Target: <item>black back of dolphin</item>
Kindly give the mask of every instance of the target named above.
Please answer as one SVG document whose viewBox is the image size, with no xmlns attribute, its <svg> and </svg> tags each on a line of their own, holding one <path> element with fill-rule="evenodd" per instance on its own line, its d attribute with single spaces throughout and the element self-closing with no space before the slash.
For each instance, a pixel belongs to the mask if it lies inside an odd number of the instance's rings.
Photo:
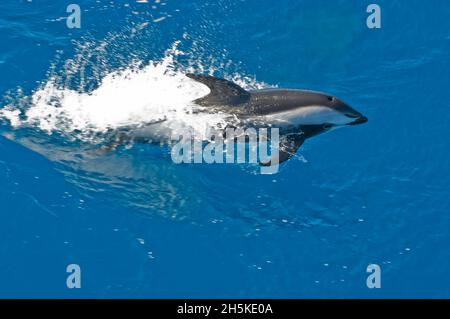
<svg viewBox="0 0 450 319">
<path fill-rule="evenodd" d="M 194 101 L 197 104 L 201 106 L 229 107 L 238 107 L 232 109 L 232 111 L 244 115 L 266 115 L 306 107 L 317 105 L 324 106 L 346 115 L 352 118 L 368 121 L 363 115 L 335 97 L 325 93 L 306 90 L 290 89 L 268 89 L 247 91 L 238 85 L 230 81 L 224 79 L 211 76 L 197 75 L 189 73 L 187 76 L 192 79 L 206 85 L 210 90 L 209 94 Z M 360 124 L 359 122 L 354 124 Z"/>
</svg>

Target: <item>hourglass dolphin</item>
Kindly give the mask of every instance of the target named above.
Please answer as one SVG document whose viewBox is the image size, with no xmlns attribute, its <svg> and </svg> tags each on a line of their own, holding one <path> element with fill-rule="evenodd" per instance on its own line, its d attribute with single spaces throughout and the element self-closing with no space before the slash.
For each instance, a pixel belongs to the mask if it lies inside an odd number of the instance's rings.
<svg viewBox="0 0 450 319">
<path fill-rule="evenodd" d="M 307 138 L 341 127 L 361 124 L 369 121 L 366 117 L 336 97 L 325 93 L 304 90 L 290 89 L 268 89 L 247 91 L 231 81 L 211 76 L 187 74 L 188 77 L 205 85 L 211 90 L 209 94 L 194 101 L 198 105 L 215 112 L 220 111 L 234 115 L 246 126 L 279 128 L 280 136 L 279 163 L 286 161 L 294 155 Z M 269 161 L 261 165 L 271 165 Z"/>
</svg>

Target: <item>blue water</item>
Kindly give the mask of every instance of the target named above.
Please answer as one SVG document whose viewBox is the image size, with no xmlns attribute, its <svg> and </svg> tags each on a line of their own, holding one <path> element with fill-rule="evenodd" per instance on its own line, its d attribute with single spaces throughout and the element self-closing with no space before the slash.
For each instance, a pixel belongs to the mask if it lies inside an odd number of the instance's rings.
<svg viewBox="0 0 450 319">
<path fill-rule="evenodd" d="M 382 10 L 382 29 L 367 29 L 367 1 L 240 1 L 236 0 L 206 1 L 98 1 L 76 0 L 82 10 L 80 30 L 66 27 L 66 4 L 49 0 L 18 1 L 3 0 L 0 5 L 0 106 L 27 104 L 27 98 L 47 81 L 53 72 L 64 75 L 64 63 L 76 56 L 83 44 L 109 40 L 104 60 L 97 60 L 92 48 L 82 55 L 100 75 L 135 61 L 159 60 L 176 40 L 189 54 L 189 59 L 214 68 L 215 75 L 239 74 L 279 87 L 316 89 L 337 95 L 368 117 L 369 123 L 338 130 L 307 140 L 296 158 L 283 165 L 277 175 L 261 175 L 237 165 L 175 165 L 162 147 L 152 145 L 118 150 L 99 160 L 86 158 L 80 145 L 57 134 L 48 135 L 37 127 L 12 128 L 8 121 L 1 121 L 0 132 L 13 138 L 0 137 L 0 297 L 179 297 L 294 298 L 305 297 L 450 297 L 450 215 L 450 145 L 449 141 L 450 105 L 450 2 L 443 0 L 377 1 Z M 81 289 L 66 288 L 66 265 L 77 264 L 81 267 Z M 368 289 L 366 267 L 373 262 L 381 267 L 381 289 Z M 100 80 L 87 67 L 84 76 L 92 90 Z M 75 74 L 68 85 L 78 88 L 83 76 Z M 133 37 L 133 29 L 146 22 L 150 23 Z"/>
</svg>

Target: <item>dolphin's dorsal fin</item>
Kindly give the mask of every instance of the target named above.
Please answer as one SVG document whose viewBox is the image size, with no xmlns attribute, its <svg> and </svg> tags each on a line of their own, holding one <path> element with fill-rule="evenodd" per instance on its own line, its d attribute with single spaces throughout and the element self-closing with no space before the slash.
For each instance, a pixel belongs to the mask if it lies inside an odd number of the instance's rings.
<svg viewBox="0 0 450 319">
<path fill-rule="evenodd" d="M 209 88 L 211 92 L 207 95 L 194 101 L 197 104 L 204 106 L 208 106 L 212 105 L 221 106 L 225 105 L 230 106 L 238 105 L 242 104 L 246 102 L 250 99 L 250 93 L 248 92 L 238 85 L 230 81 L 224 79 L 218 78 L 212 76 L 200 75 L 190 73 L 185 75 L 186 76 L 205 85 Z"/>
<path fill-rule="evenodd" d="M 297 151 L 301 146 L 304 142 L 306 138 L 304 134 L 288 134 L 290 135 L 285 135 L 280 138 L 279 150 L 278 163 L 279 164 L 286 161 L 296 154 Z M 272 159 L 266 162 L 260 162 L 260 166 L 270 166 L 274 165 L 274 161 Z"/>
</svg>

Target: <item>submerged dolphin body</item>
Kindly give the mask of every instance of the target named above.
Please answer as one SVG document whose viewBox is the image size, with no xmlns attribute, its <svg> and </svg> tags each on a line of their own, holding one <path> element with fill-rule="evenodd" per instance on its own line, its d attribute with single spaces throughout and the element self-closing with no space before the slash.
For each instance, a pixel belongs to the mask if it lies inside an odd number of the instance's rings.
<svg viewBox="0 0 450 319">
<path fill-rule="evenodd" d="M 205 85 L 211 90 L 209 94 L 194 101 L 199 106 L 210 108 L 213 112 L 220 111 L 234 115 L 247 126 L 260 127 L 272 127 L 279 128 L 280 134 L 279 163 L 286 161 L 294 155 L 306 139 L 338 127 L 361 124 L 369 121 L 366 117 L 342 101 L 335 97 L 325 93 L 311 91 L 290 89 L 271 89 L 247 91 L 236 84 L 227 80 L 210 76 L 187 74 L 188 77 Z M 260 164 L 270 166 L 270 162 Z"/>
</svg>

